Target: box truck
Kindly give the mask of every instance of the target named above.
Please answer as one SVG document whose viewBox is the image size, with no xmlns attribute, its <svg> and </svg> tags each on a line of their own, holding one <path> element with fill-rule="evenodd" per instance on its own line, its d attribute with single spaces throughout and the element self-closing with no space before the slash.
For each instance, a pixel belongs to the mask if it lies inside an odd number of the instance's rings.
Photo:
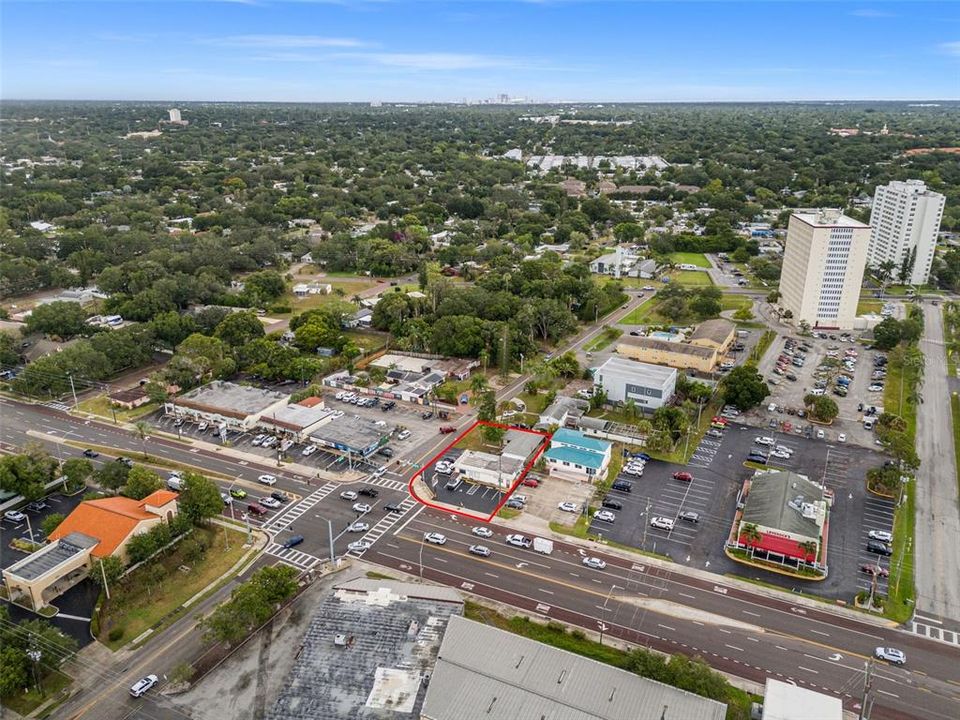
<svg viewBox="0 0 960 720">
<path fill-rule="evenodd" d="M 536 552 L 549 555 L 553 550 L 553 541 L 551 540 L 537 537 L 533 539 L 533 548 Z"/>
</svg>

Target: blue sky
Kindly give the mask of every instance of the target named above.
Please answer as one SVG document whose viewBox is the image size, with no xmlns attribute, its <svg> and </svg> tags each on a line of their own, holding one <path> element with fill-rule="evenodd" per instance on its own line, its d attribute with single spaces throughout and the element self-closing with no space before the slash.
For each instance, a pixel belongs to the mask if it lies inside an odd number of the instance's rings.
<svg viewBox="0 0 960 720">
<path fill-rule="evenodd" d="M 245 0 L 210 2 L 187 0 L 90 2 L 6 0 L 2 8 L 0 95 L 4 98 L 161 100 L 290 101 L 444 101 L 487 98 L 502 93 L 534 100 L 709 101 L 848 99 L 960 99 L 960 3 L 743 0 L 739 2 L 530 0 L 466 2 L 431 0 Z"/>
</svg>

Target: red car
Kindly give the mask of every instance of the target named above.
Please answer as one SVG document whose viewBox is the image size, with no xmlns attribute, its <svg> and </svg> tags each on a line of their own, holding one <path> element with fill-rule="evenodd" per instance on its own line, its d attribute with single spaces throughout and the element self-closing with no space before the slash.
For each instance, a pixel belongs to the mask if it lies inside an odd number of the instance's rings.
<svg viewBox="0 0 960 720">
<path fill-rule="evenodd" d="M 728 421 L 724 418 L 717 416 L 712 418 L 712 422 L 714 423 L 718 423 L 723 425 L 727 425 Z"/>
<path fill-rule="evenodd" d="M 523 480 L 522 485 L 529 487 L 535 488 L 539 486 L 539 481 L 534 478 L 527 478 Z"/>
<path fill-rule="evenodd" d="M 889 577 L 889 569 L 880 567 L 870 564 L 865 564 L 860 566 L 861 571 L 872 575 L 876 573 L 881 577 Z"/>
<path fill-rule="evenodd" d="M 440 434 L 448 434 L 456 432 L 456 428 L 452 426 L 441 426 L 439 430 Z"/>
<path fill-rule="evenodd" d="M 694 478 L 690 472 L 682 471 L 674 472 L 672 477 L 677 480 L 688 482 L 692 482 Z"/>
</svg>

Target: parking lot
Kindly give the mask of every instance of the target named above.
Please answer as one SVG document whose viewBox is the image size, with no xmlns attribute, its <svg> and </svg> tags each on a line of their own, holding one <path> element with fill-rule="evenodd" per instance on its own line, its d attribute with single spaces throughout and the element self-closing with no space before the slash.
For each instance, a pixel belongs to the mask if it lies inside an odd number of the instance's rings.
<svg viewBox="0 0 960 720">
<path fill-rule="evenodd" d="M 794 347 L 787 349 L 788 336 L 778 336 L 758 368 L 770 386 L 771 394 L 762 406 L 747 414 L 743 420 L 759 426 L 789 422 L 795 426 L 798 422 L 796 411 L 803 408 L 803 398 L 807 393 L 825 394 L 837 403 L 839 414 L 831 425 L 821 427 L 826 441 L 838 441 L 843 434 L 845 442 L 868 447 L 874 446 L 874 434 L 863 426 L 863 408 L 875 407 L 882 412 L 884 378 L 874 377 L 874 373 L 882 374 L 882 369 L 873 367 L 875 358 L 882 354 L 868 349 L 846 336 L 831 334 L 821 337 L 793 337 Z M 802 367 L 794 364 L 798 358 L 803 360 Z M 772 404 L 777 408 L 771 411 L 767 408 Z M 779 362 L 783 370 L 776 369 Z"/>
<path fill-rule="evenodd" d="M 720 438 L 705 436 L 686 467 L 652 460 L 646 464 L 641 478 L 622 474 L 617 478 L 632 482 L 632 492 L 609 491 L 608 497 L 620 502 L 623 509 L 611 509 L 617 519 L 612 523 L 592 519 L 590 532 L 618 543 L 665 555 L 678 562 L 724 574 L 730 573 L 849 602 L 858 590 L 869 588 L 871 576 L 860 569 L 879 560 L 865 549 L 869 530 L 892 530 L 894 503 L 867 494 L 864 485 L 865 472 L 877 463 L 876 453 L 847 444 L 840 444 L 731 423 Z M 828 541 L 828 578 L 821 582 L 805 582 L 733 562 L 723 552 L 743 480 L 755 471 L 743 465 L 758 435 L 773 436 L 775 443 L 791 450 L 790 458 L 773 458 L 769 467 L 794 471 L 826 485 L 834 494 Z M 675 521 L 673 530 L 663 530 L 649 526 L 653 517 L 664 517 Z M 674 472 L 689 471 L 694 478 L 690 483 L 672 478 Z M 697 523 L 679 519 L 680 512 L 697 512 Z M 888 568 L 889 558 L 879 557 L 880 568 Z M 879 592 L 886 592 L 885 580 L 881 578 Z"/>
</svg>

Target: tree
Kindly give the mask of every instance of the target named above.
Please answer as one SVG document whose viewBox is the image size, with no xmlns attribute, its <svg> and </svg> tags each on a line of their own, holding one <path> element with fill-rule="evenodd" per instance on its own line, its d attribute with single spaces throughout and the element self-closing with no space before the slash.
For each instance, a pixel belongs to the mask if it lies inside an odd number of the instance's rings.
<svg viewBox="0 0 960 720">
<path fill-rule="evenodd" d="M 346 363 L 349 373 L 354 373 L 354 364 L 357 359 L 362 356 L 363 352 L 354 342 L 347 342 L 343 347 L 341 351 L 341 355 Z"/>
<path fill-rule="evenodd" d="M 652 418 L 652 426 L 656 429 L 668 434 L 672 442 L 675 442 L 686 432 L 690 425 L 689 415 L 680 408 L 669 406 L 662 406 L 654 411 Z"/>
<path fill-rule="evenodd" d="M 93 570 L 91 570 L 90 577 L 97 586 L 102 588 L 105 575 L 108 588 L 112 586 L 118 580 L 123 573 L 125 569 L 122 559 L 117 556 L 107 556 L 96 560 Z"/>
<path fill-rule="evenodd" d="M 157 490 L 163 488 L 163 483 L 158 475 L 144 467 L 137 465 L 129 471 L 125 485 L 123 490 L 123 494 L 136 500 L 141 500 Z"/>
<path fill-rule="evenodd" d="M 204 336 L 196 332 L 185 339 L 177 348 L 176 353 L 168 364 L 165 373 L 168 379 L 181 387 L 191 387 L 211 379 L 227 378 L 235 372 L 236 365 L 229 347 L 218 338 Z"/>
<path fill-rule="evenodd" d="M 775 304 L 779 301 L 781 294 L 779 290 L 771 290 L 766 297 L 766 301 L 771 304 Z"/>
<path fill-rule="evenodd" d="M 152 428 L 147 422 L 141 420 L 134 423 L 134 427 L 141 441 L 142 452 L 145 460 L 148 456 L 145 444 L 146 441 Z"/>
<path fill-rule="evenodd" d="M 20 354 L 17 341 L 12 334 L 5 332 L 0 332 L 0 366 L 9 367 L 19 364 L 20 360 Z"/>
<path fill-rule="evenodd" d="M 722 384 L 721 392 L 725 404 L 735 405 L 740 411 L 745 411 L 762 403 L 769 394 L 769 387 L 754 366 L 742 365 L 735 368 L 728 373 Z"/>
<path fill-rule="evenodd" d="M 894 318 L 890 317 L 885 319 L 875 326 L 873 331 L 874 337 L 874 348 L 881 350 L 890 350 L 897 346 L 901 339 L 901 331 L 900 322 Z"/>
<path fill-rule="evenodd" d="M 94 472 L 94 479 L 97 484 L 104 488 L 115 492 L 125 485 L 130 470 L 125 463 L 117 462 L 105 462 L 99 469 Z"/>
<path fill-rule="evenodd" d="M 70 458 L 64 462 L 61 471 L 62 476 L 66 477 L 69 490 L 76 490 L 83 486 L 86 481 L 93 473 L 94 469 L 92 464 L 87 458 Z"/>
<path fill-rule="evenodd" d="M 62 301 L 49 302 L 35 307 L 26 321 L 26 327 L 29 333 L 41 333 L 67 339 L 79 335 L 88 333 L 93 330 L 85 321 L 88 316 L 79 303 Z"/>
<path fill-rule="evenodd" d="M 62 523 L 66 516 L 60 513 L 52 513 L 46 517 L 41 521 L 40 528 L 44 536 L 49 537 L 52 532 Z"/>
<path fill-rule="evenodd" d="M 212 481 L 201 475 L 189 472 L 184 474 L 179 500 L 180 512 L 187 516 L 195 524 L 199 525 L 203 524 L 210 518 L 219 514 L 223 508 L 223 503 L 218 486 Z"/>
<path fill-rule="evenodd" d="M 688 306 L 690 310 L 695 313 L 702 319 L 717 317 L 721 311 L 722 307 L 719 301 L 702 293 L 699 293 L 689 301 Z"/>
<path fill-rule="evenodd" d="M 265 336 L 264 324 L 251 312 L 235 312 L 227 316 L 220 322 L 215 330 L 214 335 L 230 346 L 236 348 L 244 345 L 254 339 Z"/>
<path fill-rule="evenodd" d="M 480 396 L 488 389 L 489 385 L 486 376 L 480 373 L 475 373 L 471 378 L 470 383 L 470 387 L 474 397 Z"/>
<path fill-rule="evenodd" d="M 582 373 L 574 351 L 569 351 L 551 360 L 549 364 L 558 377 L 567 378 L 576 378 Z"/>
<path fill-rule="evenodd" d="M 740 536 L 742 541 L 749 546 L 754 547 L 762 540 L 762 536 L 757 526 L 751 523 L 746 523 L 741 526 L 740 531 Z"/>
<path fill-rule="evenodd" d="M 835 401 L 825 395 L 817 396 L 809 394 L 804 397 L 804 403 L 812 417 L 823 422 L 831 422 L 839 413 L 839 409 Z"/>
<path fill-rule="evenodd" d="M 30 683 L 30 662 L 25 649 L 4 643 L 0 650 L 0 694 L 4 697 L 11 697 L 23 691 Z"/>
</svg>

